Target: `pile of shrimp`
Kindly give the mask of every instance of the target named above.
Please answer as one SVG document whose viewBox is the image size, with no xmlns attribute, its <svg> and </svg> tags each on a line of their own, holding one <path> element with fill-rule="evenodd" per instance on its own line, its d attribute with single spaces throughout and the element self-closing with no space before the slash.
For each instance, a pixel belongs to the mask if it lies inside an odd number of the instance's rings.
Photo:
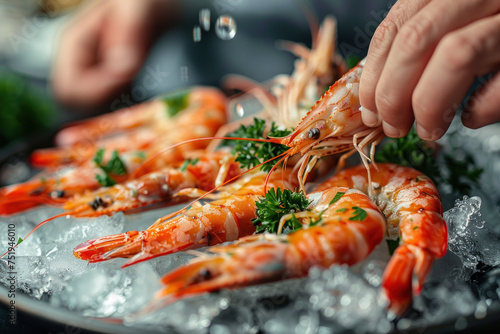
<svg viewBox="0 0 500 334">
<path fill-rule="evenodd" d="M 274 158 L 275 164 L 269 173 L 241 167 L 229 150 L 217 148 L 216 140 L 231 139 L 226 134 L 238 125 L 226 123 L 227 105 L 231 103 L 218 89 L 206 87 L 197 87 L 71 126 L 61 131 L 57 138 L 58 147 L 34 152 L 33 162 L 46 168 L 42 175 L 24 183 L 0 189 L 0 214 L 11 214 L 41 204 L 60 205 L 66 211 L 38 225 L 61 216 L 87 217 L 113 214 L 120 211 L 130 212 L 195 200 L 179 211 L 157 219 L 148 229 L 100 237 L 75 246 L 74 254 L 77 258 L 90 262 L 108 261 L 117 258 L 128 258 L 127 266 L 159 256 L 208 246 L 209 255 L 199 257 L 162 277 L 163 288 L 152 302 L 171 303 L 180 299 L 212 291 L 305 276 L 313 266 L 329 267 L 334 264 L 352 265 L 362 261 L 385 239 L 400 241 L 384 273 L 381 291 L 389 300 L 389 310 L 399 315 L 409 308 L 413 296 L 419 293 L 434 260 L 445 255 L 447 244 L 447 227 L 442 217 L 443 209 L 437 189 L 430 178 L 413 169 L 390 164 L 374 164 L 373 159 L 375 147 L 384 137 L 381 127 L 368 128 L 361 121 L 358 91 L 363 61 L 346 73 L 345 64 L 335 50 L 335 21 L 328 17 L 314 35 L 312 49 L 289 42 L 284 45 L 298 56 L 293 75 L 276 77 L 268 88 L 236 76 L 227 82 L 229 86 L 238 86 L 259 100 L 264 107 L 259 117 L 285 127 L 295 128 L 290 135 L 281 138 L 255 139 L 257 141 L 285 145 L 287 150 Z M 304 227 L 287 234 L 255 234 L 256 202 L 271 189 L 287 189 L 305 192 L 306 186 L 321 158 L 334 155 L 339 156 L 335 174 L 307 193 L 308 209 L 283 216 L 281 223 L 296 218 Z M 363 165 L 344 169 L 346 157 L 359 152 Z M 104 172 L 117 184 L 102 187 L 95 176 Z M 123 173 L 114 172 L 117 159 L 123 164 Z M 202 205 L 198 199 L 211 200 Z M 219 245 L 228 241 L 236 241 L 229 245 Z"/>
</svg>

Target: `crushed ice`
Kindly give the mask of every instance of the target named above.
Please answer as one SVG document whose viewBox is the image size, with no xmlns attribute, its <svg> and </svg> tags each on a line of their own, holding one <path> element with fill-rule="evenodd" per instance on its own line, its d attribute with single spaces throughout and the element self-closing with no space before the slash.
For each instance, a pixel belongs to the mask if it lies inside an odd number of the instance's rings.
<svg viewBox="0 0 500 334">
<path fill-rule="evenodd" d="M 174 254 L 122 269 L 123 259 L 89 265 L 71 255 L 73 248 L 80 243 L 92 238 L 133 229 L 144 229 L 165 212 L 159 210 L 126 217 L 122 214 L 94 219 L 59 219 L 44 226 L 16 248 L 17 289 L 33 297 L 47 302 L 47 307 L 64 308 L 85 316 L 121 318 L 127 326 L 163 331 L 172 329 L 179 332 L 223 334 L 228 333 L 329 333 L 345 331 L 359 333 L 369 332 L 386 333 L 394 331 L 422 331 L 438 324 L 451 323 L 455 330 L 465 330 L 470 324 L 471 319 L 482 319 L 490 313 L 500 309 L 500 226 L 497 222 L 500 194 L 495 189 L 500 189 L 500 171 L 500 134 L 492 132 L 487 139 L 480 137 L 481 147 L 472 139 L 472 132 L 461 130 L 461 135 L 454 137 L 455 142 L 447 144 L 465 148 L 469 152 L 490 152 L 478 158 L 486 170 L 479 189 L 473 189 L 476 195 L 449 201 L 451 209 L 444 214 L 449 230 L 449 250 L 443 258 L 436 261 L 420 296 L 415 298 L 412 309 L 402 319 L 394 319 L 385 311 L 386 301 L 380 295 L 380 287 L 383 271 L 389 258 L 387 245 L 383 243 L 362 263 L 352 267 L 334 266 L 327 269 L 314 268 L 307 278 L 291 280 L 208 294 L 176 302 L 145 316 L 138 316 L 140 311 L 149 306 L 160 286 L 159 277 L 187 262 L 194 256 L 187 253 Z M 7 223 L 16 223 L 16 237 L 23 237 L 39 222 L 61 211 L 45 208 L 9 218 L 0 218 L 0 247 L 6 251 Z M 8 286 L 6 261 L 0 259 L 0 282 Z"/>
</svg>

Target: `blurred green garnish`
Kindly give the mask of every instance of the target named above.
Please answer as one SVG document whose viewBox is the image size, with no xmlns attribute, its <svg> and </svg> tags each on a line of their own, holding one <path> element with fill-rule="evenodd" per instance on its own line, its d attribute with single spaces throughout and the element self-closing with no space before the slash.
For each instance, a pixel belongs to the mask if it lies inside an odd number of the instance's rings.
<svg viewBox="0 0 500 334">
<path fill-rule="evenodd" d="M 43 131 L 48 129 L 53 125 L 55 118 L 55 113 L 54 108 L 49 99 L 41 94 L 24 79 L 17 75 L 10 72 L 0 70 L 0 146 L 3 146 L 15 140 L 27 137 L 34 133 Z"/>
</svg>

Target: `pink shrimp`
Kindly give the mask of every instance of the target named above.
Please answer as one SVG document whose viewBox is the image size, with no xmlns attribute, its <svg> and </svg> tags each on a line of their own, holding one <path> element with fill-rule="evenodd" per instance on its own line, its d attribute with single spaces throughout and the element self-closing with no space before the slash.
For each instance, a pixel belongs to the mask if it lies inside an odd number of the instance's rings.
<svg viewBox="0 0 500 334">
<path fill-rule="evenodd" d="M 243 238 L 228 246 L 218 246 L 208 249 L 217 255 L 198 258 L 166 275 L 162 280 L 166 287 L 157 296 L 166 299 L 167 303 L 183 298 L 223 288 L 232 288 L 295 277 L 304 277 L 312 266 L 328 267 L 332 264 L 343 264 L 352 265 L 363 260 L 386 236 L 391 239 L 400 238 L 400 243 L 384 272 L 382 288 L 390 303 L 390 309 L 397 314 L 402 314 L 411 303 L 412 295 L 418 293 L 435 259 L 444 255 L 447 244 L 447 228 L 442 216 L 442 206 L 436 188 L 427 176 L 413 169 L 389 164 L 378 164 L 378 170 L 371 166 L 374 192 L 374 202 L 362 193 L 368 191 L 367 171 L 363 165 L 343 171 L 324 182 L 308 196 L 311 203 L 308 211 L 294 212 L 293 216 L 304 224 L 305 228 L 293 232 L 287 235 L 255 235 Z M 283 217 L 281 221 L 293 218 L 290 214 Z M 413 276 L 417 277 L 416 283 L 411 280 Z"/>
<path fill-rule="evenodd" d="M 76 247 L 73 254 L 78 258 L 92 262 L 96 262 L 113 259 L 118 257 L 131 258 L 126 264 L 126 266 L 155 257 L 183 250 L 213 245 L 227 241 L 232 241 L 255 232 L 255 227 L 251 221 L 255 216 L 255 201 L 264 195 L 262 185 L 266 177 L 266 173 L 260 172 L 255 175 L 248 176 L 249 179 L 240 180 L 237 184 L 231 184 L 222 190 L 221 198 L 206 204 L 202 206 L 198 203 L 180 215 L 173 218 L 169 216 L 158 219 L 151 227 L 144 231 L 130 231 L 125 233 L 103 237 L 88 241 Z M 275 188 L 291 187 L 283 182 L 281 173 L 275 173 L 273 178 L 269 180 L 269 187 Z"/>
</svg>

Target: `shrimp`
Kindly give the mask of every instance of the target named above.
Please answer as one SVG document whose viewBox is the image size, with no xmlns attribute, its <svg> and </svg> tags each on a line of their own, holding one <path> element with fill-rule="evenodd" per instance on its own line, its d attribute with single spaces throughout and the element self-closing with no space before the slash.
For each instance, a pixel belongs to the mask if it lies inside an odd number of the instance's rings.
<svg viewBox="0 0 500 334">
<path fill-rule="evenodd" d="M 144 162 L 166 146 L 197 138 L 214 135 L 219 127 L 224 123 L 226 118 L 223 98 L 219 94 L 218 90 L 206 88 L 199 88 L 189 92 L 190 107 L 163 125 L 165 132 L 160 141 L 146 150 L 134 150 L 134 142 L 124 141 L 127 151 L 118 154 L 125 170 L 123 174 L 112 176 L 116 183 L 120 183 L 131 178 L 136 178 L 140 176 L 170 165 L 182 163 L 187 157 L 186 152 L 206 147 L 207 141 L 192 141 L 179 148 L 171 150 L 143 166 Z M 0 189 L 0 215 L 12 214 L 42 204 L 62 204 L 69 198 L 87 191 L 95 190 L 103 186 L 96 177 L 104 172 L 93 160 L 87 160 L 77 165 L 61 166 L 54 171 L 45 171 L 26 182 L 13 185 Z M 145 104 L 150 106 L 157 105 L 158 117 L 162 114 L 167 114 L 165 104 L 160 99 Z M 108 149 L 104 151 L 103 161 L 109 162 L 115 151 Z M 113 116 L 122 115 L 129 115 L 129 111 L 124 111 Z M 89 127 L 99 121 L 95 120 L 86 125 Z M 92 154 L 96 153 L 93 149 L 99 146 L 92 144 Z M 138 105 L 135 110 L 143 110 Z M 140 168 L 140 173 L 135 172 Z"/>
<path fill-rule="evenodd" d="M 60 131 L 55 138 L 56 143 L 65 146 L 60 147 L 36 150 L 32 153 L 31 161 L 34 166 L 42 167 L 73 163 L 80 164 L 92 158 L 98 149 L 103 148 L 110 151 L 116 150 L 121 153 L 133 150 L 141 150 L 156 151 L 168 144 L 181 142 L 187 139 L 214 135 L 218 128 L 226 122 L 226 98 L 218 89 L 207 87 L 194 87 L 187 89 L 163 95 L 153 100 L 90 119 L 68 127 Z M 191 131 L 177 131 L 185 126 Z"/>
<path fill-rule="evenodd" d="M 442 257 L 446 254 L 448 233 L 446 224 L 442 216 L 443 209 L 439 194 L 435 186 L 429 177 L 414 169 L 392 164 L 379 164 L 370 168 L 373 192 L 371 196 L 387 218 L 387 238 L 391 240 L 400 240 L 399 246 L 395 251 L 384 273 L 382 287 L 390 303 L 390 309 L 397 314 L 402 314 L 410 304 L 413 295 L 418 295 L 435 259 Z M 324 189 L 333 185 L 354 188 L 367 193 L 369 188 L 367 171 L 362 165 L 342 171 L 322 184 L 318 189 Z"/>
<path fill-rule="evenodd" d="M 304 224 L 304 228 L 285 235 L 262 234 L 245 237 L 228 246 L 217 246 L 209 249 L 214 255 L 200 257 L 166 275 L 162 280 L 165 287 L 158 293 L 158 297 L 165 298 L 167 303 L 190 296 L 223 288 L 231 288 L 295 277 L 305 277 L 312 266 L 328 267 L 333 264 L 353 265 L 363 260 L 386 236 L 393 240 L 400 235 L 400 242 L 383 275 L 382 289 L 389 301 L 389 309 L 399 315 L 411 304 L 412 292 L 418 294 L 435 258 L 445 255 L 447 241 L 447 228 L 442 216 L 442 206 L 435 186 L 428 177 L 413 169 L 389 164 L 378 164 L 378 170 L 371 166 L 375 193 L 372 200 L 365 194 L 368 190 L 366 167 L 360 166 L 343 171 L 327 180 L 307 196 L 311 202 L 310 211 L 296 212 L 293 216 Z M 293 218 L 290 214 L 284 216 L 281 222 Z M 418 279 L 412 282 L 413 275 Z"/>
<path fill-rule="evenodd" d="M 77 217 L 108 215 L 121 211 L 140 210 L 147 206 L 151 206 L 155 204 L 171 205 L 185 201 L 186 197 L 196 196 L 199 192 L 208 191 L 241 173 L 239 165 L 229 153 L 221 151 L 209 153 L 202 150 L 197 152 L 191 152 L 189 158 L 181 167 L 165 167 L 157 171 L 146 174 L 138 178 L 110 187 L 102 188 L 92 192 L 87 192 L 68 200 L 64 205 L 67 214 Z"/>
<path fill-rule="evenodd" d="M 302 157 L 297 165 L 299 182 L 302 191 L 308 174 L 320 157 L 338 153 L 347 152 L 341 158 L 338 165 L 338 169 L 342 168 L 347 157 L 358 151 L 366 168 L 368 168 L 368 161 L 373 160 L 375 146 L 385 137 L 381 126 L 371 128 L 364 125 L 361 119 L 359 96 L 359 84 L 364 62 L 362 61 L 329 88 L 310 110 L 290 135 L 280 138 L 270 138 L 271 142 L 285 145 L 291 148 L 288 155 L 284 159 L 295 154 L 300 153 Z M 370 158 L 363 151 L 371 143 Z"/>
<path fill-rule="evenodd" d="M 151 258 L 184 250 L 204 247 L 235 240 L 243 236 L 249 235 L 255 232 L 255 227 L 251 220 L 256 217 L 256 202 L 263 194 L 262 184 L 267 176 L 263 171 L 238 182 L 238 184 L 232 184 L 222 191 L 221 198 L 203 205 L 197 203 L 180 215 L 171 219 L 171 216 L 163 217 L 157 220 L 151 227 L 144 231 L 130 231 L 125 233 L 98 238 L 79 245 L 74 249 L 74 254 L 77 258 L 91 262 L 99 262 L 119 257 L 126 258 L 132 258 L 123 266 L 128 266 Z M 268 183 L 270 187 L 275 188 L 279 187 L 284 188 L 293 186 L 283 181 L 282 173 L 275 173 Z"/>
<path fill-rule="evenodd" d="M 307 196 L 311 203 L 308 211 L 294 213 L 295 218 L 304 224 L 304 228 L 287 234 L 258 234 L 241 238 L 235 244 L 212 247 L 208 250 L 217 254 L 213 256 L 202 256 L 162 277 L 163 289 L 157 293 L 157 297 L 164 299 L 167 304 L 179 299 L 223 288 L 233 288 L 290 278 L 304 277 L 313 266 L 327 267 L 333 264 L 343 264 L 352 265 L 365 259 L 384 238 L 386 225 L 384 216 L 368 196 L 357 190 L 340 187 L 333 187 L 326 190 L 312 192 Z M 291 215 L 285 219 L 292 219 Z"/>
</svg>

